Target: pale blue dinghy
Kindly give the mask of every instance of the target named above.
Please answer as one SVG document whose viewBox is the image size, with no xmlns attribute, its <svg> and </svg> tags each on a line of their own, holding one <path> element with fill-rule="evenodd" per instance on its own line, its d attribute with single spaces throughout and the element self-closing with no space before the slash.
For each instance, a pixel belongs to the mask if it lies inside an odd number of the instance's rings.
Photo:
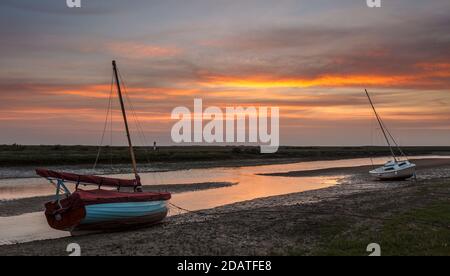
<svg viewBox="0 0 450 276">
<path fill-rule="evenodd" d="M 149 202 L 141 202 L 119 203 L 101 204 L 86 206 L 86 216 L 81 222 L 81 224 L 91 224 L 110 221 L 118 221 L 126 219 L 134 218 L 138 218 L 161 213 L 167 212 L 167 205 L 166 201 L 153 201 Z"/>
<path fill-rule="evenodd" d="M 167 215 L 168 211 L 168 202 L 171 197 L 171 193 L 122 192 L 102 189 L 90 190 L 83 190 L 78 188 L 80 183 L 87 184 L 92 184 L 113 187 L 140 187 L 132 185 L 140 185 L 139 181 L 99 177 L 56 172 L 42 169 L 38 169 L 37 174 L 51 180 L 57 180 L 57 195 L 55 201 L 46 204 L 46 215 L 48 223 L 52 228 L 60 230 L 69 231 L 75 235 L 87 232 L 100 232 L 114 231 L 150 225 L 161 222 Z M 64 184 L 64 181 L 77 182 L 76 192 L 70 193 Z M 60 190 L 64 191 L 64 195 L 60 195 Z"/>
</svg>

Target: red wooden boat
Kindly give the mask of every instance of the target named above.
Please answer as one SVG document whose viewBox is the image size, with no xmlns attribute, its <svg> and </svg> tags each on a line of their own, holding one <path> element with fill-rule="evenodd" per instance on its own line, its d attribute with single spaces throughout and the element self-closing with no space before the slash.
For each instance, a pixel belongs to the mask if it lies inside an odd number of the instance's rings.
<svg viewBox="0 0 450 276">
<path fill-rule="evenodd" d="M 167 204 L 171 197 L 171 193 L 142 193 L 142 185 L 138 174 L 134 151 L 129 130 L 117 69 L 115 61 L 113 61 L 113 68 L 126 131 L 128 140 L 130 153 L 135 179 L 128 180 L 88 175 L 84 175 L 40 169 L 35 170 L 38 175 L 47 179 L 56 185 L 56 196 L 55 200 L 45 205 L 45 215 L 50 226 L 56 230 L 69 231 L 73 234 L 77 234 L 86 232 L 113 231 L 120 230 L 125 228 L 146 226 L 161 222 L 167 216 L 168 210 Z M 94 190 L 80 190 L 80 185 L 86 186 L 93 185 L 98 188 Z M 65 182 L 75 183 L 75 189 L 73 193 L 66 187 Z M 122 192 L 125 188 L 132 192 Z M 113 188 L 116 190 L 109 190 L 103 188 Z"/>
</svg>

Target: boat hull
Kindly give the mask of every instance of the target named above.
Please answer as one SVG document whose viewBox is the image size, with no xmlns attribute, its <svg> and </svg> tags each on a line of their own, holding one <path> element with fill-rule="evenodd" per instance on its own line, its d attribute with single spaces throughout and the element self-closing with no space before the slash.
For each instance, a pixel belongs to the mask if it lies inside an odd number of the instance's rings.
<svg viewBox="0 0 450 276">
<path fill-rule="evenodd" d="M 383 172 L 375 170 L 370 172 L 371 176 L 380 180 L 386 181 L 391 180 L 405 180 L 410 178 L 414 176 L 415 174 L 415 166 L 410 166 L 410 167 L 402 169 L 391 171 L 388 172 L 384 171 Z"/>
<path fill-rule="evenodd" d="M 159 223 L 167 216 L 168 210 L 166 201 L 153 201 L 149 202 L 116 203 L 108 204 L 101 204 L 86 206 L 86 217 L 75 227 L 71 231 L 72 235 L 81 234 L 85 232 L 100 232 L 115 231 L 125 229 L 147 226 Z"/>
<path fill-rule="evenodd" d="M 110 232 L 136 228 L 153 225 L 161 222 L 166 217 L 168 212 L 167 201 L 160 201 L 131 202 L 121 203 L 94 204 L 72 209 L 62 214 L 60 220 L 56 219 L 55 216 L 46 216 L 50 226 L 58 230 L 69 231 L 73 235 L 77 235 L 89 233 L 106 232 Z"/>
</svg>

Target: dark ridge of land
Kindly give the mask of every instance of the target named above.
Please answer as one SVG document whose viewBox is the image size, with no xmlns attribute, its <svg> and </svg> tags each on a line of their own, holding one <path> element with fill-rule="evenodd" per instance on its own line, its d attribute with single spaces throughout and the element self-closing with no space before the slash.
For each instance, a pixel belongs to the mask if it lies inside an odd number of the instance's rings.
<svg viewBox="0 0 450 276">
<path fill-rule="evenodd" d="M 260 154 L 260 147 L 238 146 L 174 146 L 172 147 L 160 147 L 155 151 L 150 147 L 136 147 L 136 154 L 138 162 L 142 164 L 150 162 L 174 162 L 213 161 L 254 160 L 293 159 L 306 160 L 326 160 L 390 155 L 389 149 L 385 147 L 372 147 L 368 146 L 356 147 L 281 147 L 276 154 Z M 92 146 L 64 146 L 60 145 L 48 146 L 4 145 L 0 145 L 0 166 L 32 166 L 93 164 L 96 159 L 98 147 Z M 129 153 L 127 147 L 102 147 L 102 153 L 99 160 L 99 165 L 120 164 L 129 163 Z M 409 155 L 427 155 L 431 154 L 450 155 L 450 147 L 433 147 L 406 147 L 402 149 Z"/>
<path fill-rule="evenodd" d="M 0 217 L 15 216 L 28 213 L 44 211 L 44 203 L 54 200 L 54 196 L 44 196 L 42 197 L 37 197 L 20 199 L 4 201 L 0 201 Z M 223 182 L 207 182 L 205 183 L 183 184 L 161 185 L 147 186 L 143 186 L 144 192 L 163 192 L 178 193 L 195 191 L 219 188 L 228 187 L 238 184 L 237 183 Z"/>
</svg>

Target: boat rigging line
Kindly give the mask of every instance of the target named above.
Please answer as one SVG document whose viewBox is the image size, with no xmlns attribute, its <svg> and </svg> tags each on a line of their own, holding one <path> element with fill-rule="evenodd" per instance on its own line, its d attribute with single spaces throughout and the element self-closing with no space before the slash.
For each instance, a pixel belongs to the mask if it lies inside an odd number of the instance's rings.
<svg viewBox="0 0 450 276">
<path fill-rule="evenodd" d="M 104 125 L 103 131 L 100 142 L 98 148 L 98 150 L 95 162 L 93 168 L 94 171 L 97 167 L 101 153 L 104 140 L 108 125 L 110 115 L 112 119 L 112 106 L 113 92 L 114 79 L 114 75 L 112 75 L 110 90 L 108 103 L 106 117 Z M 111 134 L 112 132 L 112 126 L 111 128 Z M 111 124 L 112 122 L 112 120 L 111 119 Z"/>
<path fill-rule="evenodd" d="M 136 109 L 128 94 L 128 89 L 125 81 L 118 67 L 117 72 L 121 85 L 123 92 L 124 98 L 126 102 L 130 108 L 130 114 L 136 128 L 138 138 L 145 150 L 145 153 L 147 164 L 151 164 L 149 157 L 148 140 L 143 129 L 142 125 L 139 120 Z M 107 108 L 106 116 L 105 120 L 102 134 L 98 148 L 96 159 L 94 163 L 93 170 L 95 170 L 99 163 L 102 150 L 104 143 L 109 121 L 110 125 L 111 138 L 110 145 L 112 148 L 113 116 L 113 110 L 114 88 L 114 71 L 113 73 L 111 83 L 109 98 Z M 111 150 L 111 169 L 113 161 L 112 150 Z"/>
<path fill-rule="evenodd" d="M 391 140 L 392 141 L 402 156 L 408 160 L 408 158 L 401 148 L 400 147 L 396 140 L 393 136 L 380 116 L 376 110 L 372 100 L 366 88 L 365 90 L 366 94 L 369 100 L 371 106 L 375 114 L 375 116 L 379 124 L 383 134 L 387 142 L 394 159 L 396 162 L 398 161 L 391 144 Z"/>
<path fill-rule="evenodd" d="M 385 129 L 381 119 L 377 112 L 370 96 L 366 88 L 365 90 L 366 94 L 369 100 L 371 106 L 375 114 L 377 120 L 379 124 L 383 134 L 390 149 L 392 155 L 396 163 L 398 161 L 396 156 L 392 148 L 392 146 Z"/>
</svg>

